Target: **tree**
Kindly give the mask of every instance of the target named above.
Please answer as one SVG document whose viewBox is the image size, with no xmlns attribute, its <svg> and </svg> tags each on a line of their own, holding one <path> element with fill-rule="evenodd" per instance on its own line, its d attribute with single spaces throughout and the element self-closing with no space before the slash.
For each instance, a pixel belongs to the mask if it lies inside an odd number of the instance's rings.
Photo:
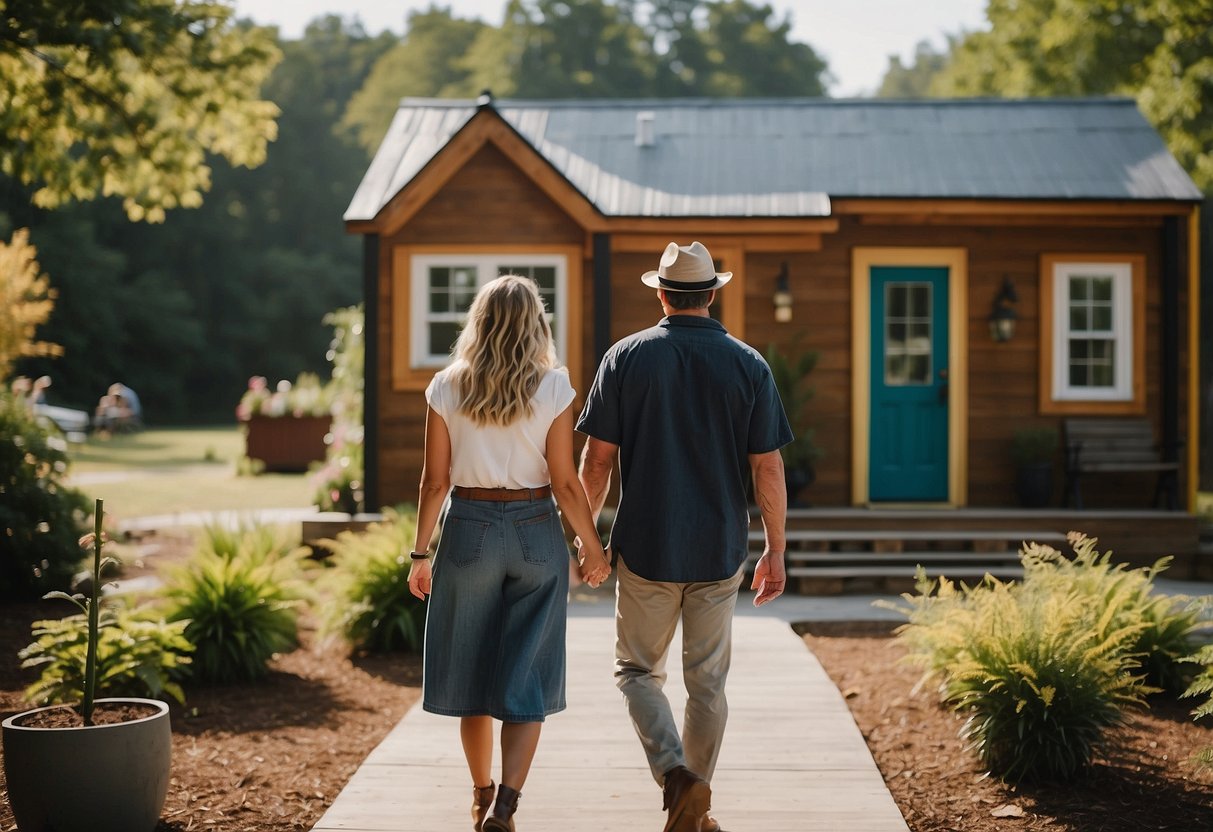
<svg viewBox="0 0 1213 832">
<path fill-rule="evenodd" d="M 167 208 L 198 206 L 211 184 L 207 153 L 225 157 L 232 165 L 256 166 L 266 158 L 266 144 L 275 137 L 276 106 L 257 98 L 259 87 L 279 57 L 270 30 L 231 23 L 232 7 L 207 0 L 91 0 L 71 4 L 41 0 L 2 0 L 0 12 L 0 171 L 38 189 L 32 195 L 38 205 L 49 208 L 102 194 L 119 196 L 130 220 L 163 221 Z"/>
<path fill-rule="evenodd" d="M 0 380 L 6 379 L 18 357 L 61 355 L 62 349 L 56 344 L 37 340 L 36 329 L 46 322 L 54 308 L 55 294 L 46 275 L 41 274 L 35 247 L 29 244 L 29 229 L 20 229 L 14 232 L 10 244 L 0 243 Z"/>
<path fill-rule="evenodd" d="M 638 94 L 651 83 L 651 63 L 645 60 L 648 51 L 643 32 L 627 14 L 627 8 L 602 0 L 510 0 L 502 27 L 482 30 L 464 64 L 471 70 L 471 79 L 476 90 L 488 88 L 500 97 L 551 98 L 574 98 L 583 97 L 616 98 Z"/>
<path fill-rule="evenodd" d="M 344 120 L 368 150 L 376 149 L 402 96 L 471 97 L 488 88 L 499 98 L 582 98 L 825 95 L 826 63 L 807 45 L 790 41 L 791 20 L 776 18 L 771 5 L 735 0 L 508 0 L 500 28 L 452 18 L 449 10 L 436 8 L 411 15 L 405 41 L 382 58 L 347 110 Z"/>
<path fill-rule="evenodd" d="M 479 21 L 453 18 L 449 9 L 433 7 L 425 11 L 411 12 L 407 20 L 407 31 L 404 39 L 384 54 L 374 65 L 361 88 L 350 98 L 342 120 L 342 126 L 353 133 L 358 143 L 371 154 L 376 149 L 397 109 L 398 102 L 405 96 L 433 96 L 472 97 L 481 89 L 471 77 L 472 71 L 462 58 L 466 54 L 475 55 L 483 46 L 473 47 L 479 35 L 489 27 Z"/>
<path fill-rule="evenodd" d="M 913 62 L 908 65 L 903 65 L 898 55 L 889 55 L 889 64 L 876 95 L 879 98 L 923 98 L 931 96 L 936 79 L 947 65 L 956 40 L 956 36 L 948 36 L 949 49 L 942 52 L 935 51 L 929 41 L 923 40 L 916 45 Z"/>
<path fill-rule="evenodd" d="M 990 0 L 987 10 L 991 30 L 966 34 L 954 50 L 952 60 L 937 79 L 936 91 L 946 95 L 1062 96 L 1121 94 L 1135 97 L 1144 114 L 1158 129 L 1174 155 L 1203 190 L 1213 194 L 1213 0 Z"/>
<path fill-rule="evenodd" d="M 777 20 L 771 5 L 751 3 L 747 0 L 722 0 L 706 4 L 704 25 L 694 25 L 694 16 L 688 16 L 692 26 L 679 32 L 682 72 L 689 82 L 689 94 L 699 96 L 732 97 L 767 96 L 825 96 L 826 90 L 823 78 L 827 73 L 827 64 L 809 45 L 790 41 L 791 22 L 789 17 Z"/>
<path fill-rule="evenodd" d="M 28 190 L 0 177 L 0 210 L 7 210 L 12 226 L 30 225 L 45 268 L 53 277 L 60 296 L 44 336 L 65 346 L 65 360 L 25 359 L 18 369 L 27 375 L 52 374 L 56 399 L 68 405 L 91 408 L 108 385 L 119 379 L 139 392 L 149 423 L 228 421 L 250 375 L 292 380 L 303 370 L 323 372 L 330 330 L 321 323 L 325 312 L 360 300 L 360 240 L 344 233 L 340 217 L 366 168 L 366 153 L 336 125 L 349 97 L 362 85 L 372 64 L 397 41 L 390 33 L 373 36 L 335 16 L 313 21 L 301 39 L 281 43 L 283 58 L 265 82 L 262 95 L 280 109 L 277 140 L 269 145 L 266 162 L 253 170 L 217 165 L 206 203 L 194 210 L 169 212 L 163 224 L 129 223 L 117 199 L 99 199 L 46 211 L 30 205 Z"/>
</svg>

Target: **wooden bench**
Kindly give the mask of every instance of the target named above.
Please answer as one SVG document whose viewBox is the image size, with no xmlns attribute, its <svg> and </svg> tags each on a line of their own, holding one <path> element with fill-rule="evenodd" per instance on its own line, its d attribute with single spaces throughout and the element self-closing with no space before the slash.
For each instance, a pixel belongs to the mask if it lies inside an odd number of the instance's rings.
<svg viewBox="0 0 1213 832">
<path fill-rule="evenodd" d="M 1163 459 L 1150 422 L 1143 418 L 1068 418 L 1063 423 L 1066 458 L 1066 504 L 1079 509 L 1083 508 L 1080 487 L 1081 475 L 1109 472 L 1154 472 L 1158 474 L 1153 503 L 1156 507 L 1161 498 L 1165 498 L 1166 507 L 1175 511 L 1178 507 L 1178 460 Z"/>
</svg>

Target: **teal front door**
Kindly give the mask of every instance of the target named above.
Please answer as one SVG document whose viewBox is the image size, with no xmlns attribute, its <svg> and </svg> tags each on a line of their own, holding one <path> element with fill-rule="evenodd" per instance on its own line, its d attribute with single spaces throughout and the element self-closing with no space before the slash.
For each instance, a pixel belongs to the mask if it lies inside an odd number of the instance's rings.
<svg viewBox="0 0 1213 832">
<path fill-rule="evenodd" d="M 875 501 L 936 502 L 948 500 L 948 268 L 933 267 L 871 267 L 871 361 L 869 469 L 869 500 Z"/>
</svg>

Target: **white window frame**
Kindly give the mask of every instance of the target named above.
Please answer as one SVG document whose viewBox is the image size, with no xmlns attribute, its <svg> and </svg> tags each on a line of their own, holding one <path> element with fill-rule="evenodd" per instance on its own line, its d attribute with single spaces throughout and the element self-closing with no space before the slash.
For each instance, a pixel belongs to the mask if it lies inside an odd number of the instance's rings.
<svg viewBox="0 0 1213 832">
<path fill-rule="evenodd" d="M 448 365 L 451 358 L 450 354 L 437 355 L 429 353 L 429 324 L 431 320 L 429 309 L 429 269 L 434 266 L 445 267 L 475 266 L 477 273 L 477 290 L 488 282 L 497 277 L 499 268 L 504 265 L 549 266 L 555 268 L 555 309 L 550 310 L 549 321 L 554 314 L 555 325 L 553 331 L 557 355 L 561 363 L 568 362 L 568 261 L 566 255 L 540 252 L 516 252 L 512 253 L 439 253 L 413 254 L 410 259 L 410 364 L 412 368 L 441 368 Z"/>
<path fill-rule="evenodd" d="M 1134 400 L 1135 356 L 1133 294 L 1133 268 L 1130 262 L 1098 262 L 1062 261 L 1053 264 L 1053 349 L 1052 398 L 1057 401 L 1091 401 L 1130 402 Z M 1069 381 L 1070 359 L 1070 281 L 1076 277 L 1088 277 L 1093 273 L 1112 277 L 1112 338 L 1114 345 L 1114 384 L 1109 387 L 1072 386 Z"/>
</svg>

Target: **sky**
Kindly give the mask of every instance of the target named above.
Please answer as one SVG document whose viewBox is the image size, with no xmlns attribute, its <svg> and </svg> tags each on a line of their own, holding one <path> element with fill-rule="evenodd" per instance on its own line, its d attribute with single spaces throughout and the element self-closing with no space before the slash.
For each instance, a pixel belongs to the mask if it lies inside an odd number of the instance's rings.
<svg viewBox="0 0 1213 832">
<path fill-rule="evenodd" d="M 875 91 L 888 65 L 888 56 L 899 55 L 904 63 L 911 63 L 916 44 L 924 39 L 942 49 L 945 33 L 987 28 L 984 12 L 987 0 L 763 0 L 775 9 L 777 17 L 792 16 L 792 40 L 806 43 L 827 60 L 835 81 L 828 90 L 833 97 L 867 96 Z M 432 0 L 234 0 L 237 14 L 264 25 L 278 25 L 282 38 L 298 38 L 309 21 L 328 12 L 359 17 L 367 30 L 373 34 L 387 29 L 403 34 L 405 18 L 410 10 L 430 7 Z M 450 8 L 456 17 L 481 19 L 492 24 L 501 24 L 507 0 L 437 0 L 436 5 Z"/>
</svg>

